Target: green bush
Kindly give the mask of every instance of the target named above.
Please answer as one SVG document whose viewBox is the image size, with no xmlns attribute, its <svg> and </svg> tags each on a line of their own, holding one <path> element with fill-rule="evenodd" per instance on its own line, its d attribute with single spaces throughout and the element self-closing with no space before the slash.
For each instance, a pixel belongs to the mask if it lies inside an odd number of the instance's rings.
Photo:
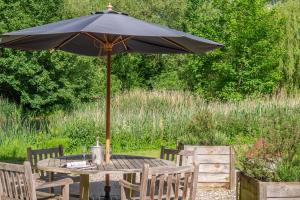
<svg viewBox="0 0 300 200">
<path fill-rule="evenodd" d="M 65 132 L 61 135 L 64 135 L 68 137 L 68 143 L 66 149 L 69 152 L 80 151 L 82 146 L 86 146 L 87 147 L 92 146 L 96 144 L 96 137 L 99 136 L 99 130 L 93 120 L 83 119 L 75 119 L 75 120 L 68 124 L 66 124 Z"/>
</svg>

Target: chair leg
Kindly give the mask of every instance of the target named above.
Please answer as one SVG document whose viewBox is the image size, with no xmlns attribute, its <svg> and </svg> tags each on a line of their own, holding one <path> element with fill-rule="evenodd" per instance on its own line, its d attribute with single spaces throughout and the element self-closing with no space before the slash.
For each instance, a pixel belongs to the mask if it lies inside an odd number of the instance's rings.
<svg viewBox="0 0 300 200">
<path fill-rule="evenodd" d="M 54 180 L 54 173 L 53 172 L 49 172 L 48 176 L 49 174 L 49 182 L 53 182 Z M 52 187 L 48 189 L 49 191 L 49 193 L 54 193 L 54 188 Z"/>
<path fill-rule="evenodd" d="M 62 199 L 65 200 L 69 200 L 69 185 L 66 185 L 62 187 Z"/>
<path fill-rule="evenodd" d="M 125 190 L 123 186 L 121 186 L 121 200 L 126 200 L 126 194 Z"/>
</svg>

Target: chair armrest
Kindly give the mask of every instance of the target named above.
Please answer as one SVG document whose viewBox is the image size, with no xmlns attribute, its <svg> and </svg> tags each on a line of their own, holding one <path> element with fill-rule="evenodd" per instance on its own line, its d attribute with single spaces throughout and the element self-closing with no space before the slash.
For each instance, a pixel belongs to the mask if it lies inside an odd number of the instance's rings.
<svg viewBox="0 0 300 200">
<path fill-rule="evenodd" d="M 33 173 L 33 179 L 35 180 L 40 179 L 40 174 L 38 173 Z"/>
<path fill-rule="evenodd" d="M 37 186 L 36 189 L 41 189 L 55 187 L 60 186 L 64 186 L 69 185 L 73 183 L 73 180 L 70 178 L 64 178 L 66 179 L 57 180 L 59 181 L 47 182 L 43 183 Z"/>
<path fill-rule="evenodd" d="M 129 182 L 122 179 L 118 181 L 120 182 L 119 183 L 122 187 L 137 191 L 140 191 L 140 185 L 133 184 Z"/>
</svg>

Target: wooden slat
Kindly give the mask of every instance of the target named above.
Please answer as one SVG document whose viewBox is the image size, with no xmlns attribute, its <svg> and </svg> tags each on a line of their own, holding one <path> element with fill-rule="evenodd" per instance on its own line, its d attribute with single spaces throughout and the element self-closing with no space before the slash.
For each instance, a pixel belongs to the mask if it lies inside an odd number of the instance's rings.
<svg viewBox="0 0 300 200">
<path fill-rule="evenodd" d="M 145 164 L 143 167 L 142 174 L 141 182 L 140 197 L 141 200 L 146 200 L 147 190 L 148 177 L 149 173 L 149 165 Z"/>
<path fill-rule="evenodd" d="M 120 154 L 117 159 L 117 160 L 124 170 L 125 169 L 130 169 L 129 166 L 127 166 L 124 160 Z"/>
<path fill-rule="evenodd" d="M 150 190 L 150 200 L 154 200 L 155 190 L 155 186 L 156 176 L 154 175 L 151 176 L 151 180 L 150 183 L 151 181 Z"/>
<path fill-rule="evenodd" d="M 174 189 L 174 200 L 178 200 L 179 196 L 180 181 L 181 174 L 177 174 L 176 177 Z"/>
<path fill-rule="evenodd" d="M 184 176 L 184 184 L 182 194 L 183 192 L 182 196 L 183 200 L 185 200 L 187 197 L 188 190 L 187 192 L 188 188 L 188 185 L 189 175 L 187 172 Z"/>
<path fill-rule="evenodd" d="M 266 194 L 268 198 L 300 198 L 300 182 L 294 183 L 288 183 L 284 182 L 286 183 L 266 183 Z"/>
<path fill-rule="evenodd" d="M 165 175 L 161 175 L 159 178 L 159 183 L 158 196 L 158 200 L 162 200 L 163 193 L 164 187 L 164 183 Z"/>
<path fill-rule="evenodd" d="M 118 161 L 116 160 L 118 159 L 111 159 L 112 164 L 113 164 L 116 169 L 122 169 L 122 167 Z"/>
<path fill-rule="evenodd" d="M 196 163 L 205 164 L 229 164 L 230 162 L 230 156 L 226 155 L 196 155 L 195 160 Z M 193 158 L 189 157 L 188 162 L 188 164 L 192 164 L 192 159 Z"/>
<path fill-rule="evenodd" d="M 228 164 L 201 164 L 199 167 L 199 172 L 202 173 L 228 173 L 229 175 L 230 169 L 230 165 Z"/>
<path fill-rule="evenodd" d="M 230 149 L 230 178 L 229 182 L 230 180 L 230 185 L 229 189 L 234 190 L 236 183 L 236 173 L 235 169 L 236 171 L 235 166 L 235 155 L 234 150 L 231 146 Z"/>
<path fill-rule="evenodd" d="M 166 200 L 170 200 L 171 196 L 172 188 L 173 174 L 169 174 L 167 177 L 167 189 Z"/>
<path fill-rule="evenodd" d="M 0 163 L 0 170 L 9 171 L 20 172 L 24 172 L 24 168 L 20 167 L 20 165 L 7 163 Z"/>
<path fill-rule="evenodd" d="M 221 183 L 225 182 L 229 182 L 229 178 L 230 178 L 229 174 L 213 174 L 203 173 L 205 174 L 199 173 L 198 180 L 200 182 L 221 182 Z"/>
<path fill-rule="evenodd" d="M 49 154 L 51 152 L 56 153 L 60 152 L 59 151 L 58 147 L 53 148 L 41 149 L 32 150 L 34 155 L 35 153 L 36 155 L 41 154 Z"/>
<path fill-rule="evenodd" d="M 2 186 L 2 193 L 7 194 L 7 191 L 6 182 L 5 179 L 6 181 L 5 177 L 4 172 L 3 170 L 0 170 L 0 183 Z"/>
<path fill-rule="evenodd" d="M 128 157 L 127 157 L 124 155 L 122 155 L 121 158 L 124 162 L 128 168 L 129 169 L 133 169 L 134 167 L 134 165 L 130 164 L 132 163 L 128 161 Z"/>
<path fill-rule="evenodd" d="M 291 198 L 287 197 L 289 198 L 268 198 L 265 200 L 300 200 L 300 197 Z"/>
<path fill-rule="evenodd" d="M 184 145 L 184 149 L 187 150 L 194 150 L 195 146 L 196 148 L 196 154 L 199 155 L 229 155 L 230 153 L 230 146 L 198 146 L 188 145 Z"/>
<path fill-rule="evenodd" d="M 22 181 L 24 184 L 24 180 L 22 180 L 22 177 L 20 173 L 17 173 L 17 181 L 20 188 L 20 199 L 24 199 L 24 193 L 25 195 L 24 187 L 22 185 Z"/>
<path fill-rule="evenodd" d="M 19 195 L 18 188 L 18 184 L 17 180 L 16 175 L 17 172 L 13 172 L 15 173 L 11 173 L 12 187 L 13 192 L 14 196 L 14 198 L 20 199 L 18 198 L 20 198 Z"/>
<path fill-rule="evenodd" d="M 10 171 L 5 171 L 4 174 L 5 174 L 6 184 L 8 197 L 13 198 L 14 198 L 13 195 L 12 186 L 12 182 L 10 174 Z"/>
<path fill-rule="evenodd" d="M 241 200 L 245 200 L 243 199 L 250 200 L 258 200 L 259 198 L 259 183 L 258 181 L 254 179 L 244 175 L 245 174 L 240 173 L 239 177 L 240 181 L 240 196 Z"/>
<path fill-rule="evenodd" d="M 127 161 L 131 163 L 132 169 L 138 169 L 139 167 L 138 163 L 136 163 L 135 159 L 131 159 L 130 157 L 126 157 L 127 160 L 129 160 Z"/>
<path fill-rule="evenodd" d="M 169 167 L 160 167 L 150 168 L 150 173 L 153 174 L 164 174 L 169 173 L 171 172 L 175 174 L 176 173 L 191 172 L 193 171 L 193 167 L 192 166 L 188 166 L 176 167 L 171 166 Z"/>
</svg>

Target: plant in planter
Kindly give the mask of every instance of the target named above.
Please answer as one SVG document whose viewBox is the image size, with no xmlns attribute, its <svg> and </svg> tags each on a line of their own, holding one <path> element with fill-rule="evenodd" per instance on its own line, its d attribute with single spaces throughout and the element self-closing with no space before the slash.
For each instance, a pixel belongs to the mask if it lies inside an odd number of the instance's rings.
<svg viewBox="0 0 300 200">
<path fill-rule="evenodd" d="M 240 160 L 241 172 L 239 179 L 239 199 L 244 200 L 258 200 L 275 198 L 294 199 L 300 199 L 300 136 L 299 119 L 289 119 L 290 123 L 285 123 L 286 120 L 283 120 L 280 116 L 272 120 L 274 126 L 267 126 L 268 130 L 261 134 L 262 137 L 251 147 L 243 159 Z"/>
</svg>

